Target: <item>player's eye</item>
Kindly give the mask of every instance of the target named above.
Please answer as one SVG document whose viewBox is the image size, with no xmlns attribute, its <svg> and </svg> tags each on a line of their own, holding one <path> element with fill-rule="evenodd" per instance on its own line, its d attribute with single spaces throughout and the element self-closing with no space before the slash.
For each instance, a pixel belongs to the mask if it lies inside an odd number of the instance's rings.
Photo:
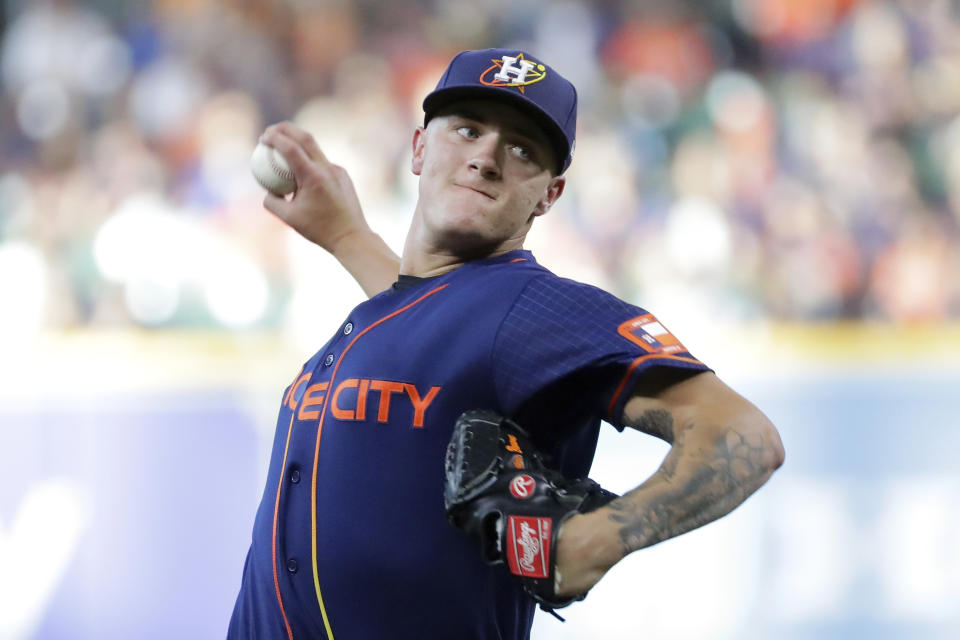
<svg viewBox="0 0 960 640">
<path fill-rule="evenodd" d="M 523 145 L 519 144 L 515 144 L 511 146 L 511 152 L 517 157 L 523 160 L 529 160 L 533 159 L 533 153 L 530 147 Z"/>
<path fill-rule="evenodd" d="M 469 139 L 474 139 L 479 137 L 479 132 L 475 127 L 467 125 L 461 125 L 456 131 L 462 136 Z"/>
</svg>

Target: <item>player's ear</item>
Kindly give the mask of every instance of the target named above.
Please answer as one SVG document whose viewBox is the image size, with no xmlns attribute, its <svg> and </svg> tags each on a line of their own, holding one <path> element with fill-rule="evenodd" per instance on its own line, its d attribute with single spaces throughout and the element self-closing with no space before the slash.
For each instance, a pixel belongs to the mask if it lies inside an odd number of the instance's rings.
<svg viewBox="0 0 960 640">
<path fill-rule="evenodd" d="M 552 178 L 547 188 L 544 196 L 538 202 L 533 212 L 534 217 L 545 214 L 561 196 L 564 190 L 566 180 L 564 175 L 560 175 Z"/>
<path fill-rule="evenodd" d="M 422 126 L 418 126 L 414 132 L 412 144 L 413 150 L 411 165 L 412 174 L 420 176 L 423 165 L 423 158 L 426 134 L 426 129 Z"/>
</svg>

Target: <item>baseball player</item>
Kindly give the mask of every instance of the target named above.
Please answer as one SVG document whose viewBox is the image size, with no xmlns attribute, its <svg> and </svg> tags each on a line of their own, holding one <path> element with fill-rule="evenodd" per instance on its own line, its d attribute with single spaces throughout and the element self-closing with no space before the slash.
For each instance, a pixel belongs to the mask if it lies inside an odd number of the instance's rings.
<svg viewBox="0 0 960 640">
<path fill-rule="evenodd" d="M 623 556 L 724 516 L 763 484 L 784 458 L 778 432 L 757 408 L 726 386 L 650 313 L 594 287 L 555 276 L 522 247 L 527 231 L 562 195 L 575 141 L 577 93 L 556 70 L 525 51 L 494 49 L 459 53 L 424 102 L 425 122 L 413 132 L 411 169 L 419 178 L 419 197 L 401 258 L 397 258 L 365 223 L 349 176 L 326 159 L 312 137 L 288 122 L 270 127 L 261 139 L 283 153 L 300 185 L 290 201 L 267 195 L 265 207 L 338 258 L 371 297 L 348 313 L 329 340 L 295 374 L 282 397 L 267 480 L 228 633 L 230 639 L 528 638 L 536 602 L 551 610 L 579 599 Z M 659 437 L 673 445 L 659 469 L 635 489 L 618 498 L 587 481 L 601 420 Z"/>
</svg>

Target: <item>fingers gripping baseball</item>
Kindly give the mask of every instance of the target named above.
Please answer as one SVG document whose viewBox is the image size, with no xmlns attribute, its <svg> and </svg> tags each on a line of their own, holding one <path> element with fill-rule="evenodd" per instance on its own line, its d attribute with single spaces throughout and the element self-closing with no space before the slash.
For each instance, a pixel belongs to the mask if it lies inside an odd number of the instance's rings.
<svg viewBox="0 0 960 640">
<path fill-rule="evenodd" d="M 267 127 L 259 142 L 274 148 L 284 158 L 292 171 L 296 182 L 296 190 L 289 199 L 268 192 L 264 199 L 264 207 L 310 241 L 332 252 L 341 239 L 355 232 L 368 230 L 352 180 L 343 168 L 329 162 L 312 135 L 288 121 Z"/>
</svg>

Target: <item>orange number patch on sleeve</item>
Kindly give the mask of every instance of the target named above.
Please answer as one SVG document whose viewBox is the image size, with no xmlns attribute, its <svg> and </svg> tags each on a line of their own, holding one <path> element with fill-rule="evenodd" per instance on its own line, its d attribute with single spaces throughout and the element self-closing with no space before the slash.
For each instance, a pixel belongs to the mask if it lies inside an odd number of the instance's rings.
<svg viewBox="0 0 960 640">
<path fill-rule="evenodd" d="M 639 346 L 649 353 L 675 354 L 688 351 L 677 338 L 670 333 L 656 318 L 653 314 L 648 313 L 622 323 L 618 328 L 618 333 Z"/>
</svg>

